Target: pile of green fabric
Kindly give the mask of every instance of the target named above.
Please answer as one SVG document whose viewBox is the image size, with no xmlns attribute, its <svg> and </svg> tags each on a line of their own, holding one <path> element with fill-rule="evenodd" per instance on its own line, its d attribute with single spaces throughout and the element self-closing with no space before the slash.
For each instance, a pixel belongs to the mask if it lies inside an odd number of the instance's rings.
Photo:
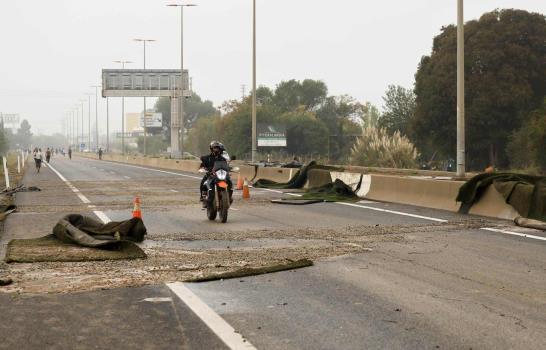
<svg viewBox="0 0 546 350">
<path fill-rule="evenodd" d="M 320 165 L 315 162 L 317 161 L 311 161 L 309 164 L 303 167 L 286 183 L 280 183 L 268 180 L 263 179 L 259 179 L 255 182 L 253 186 L 257 188 L 266 188 L 289 189 L 299 189 L 304 187 L 308 179 L 309 171 L 317 169 L 323 170 L 334 171 L 343 171 L 343 168 L 330 166 Z"/>
<path fill-rule="evenodd" d="M 513 173 L 498 173 L 488 174 L 479 174 L 466 182 L 460 189 L 457 198 L 457 202 L 463 202 L 459 211 L 466 214 L 474 203 L 478 202 L 487 189 L 489 185 L 493 185 L 498 192 L 503 196 L 507 204 L 511 205 L 523 217 L 537 220 L 546 221 L 546 177 L 542 176 L 536 176 Z"/>
<path fill-rule="evenodd" d="M 340 201 L 347 201 L 358 200 L 359 198 L 349 185 L 338 179 L 334 180 L 336 181 L 324 185 L 319 187 L 311 188 L 301 197 L 304 200 L 312 200 L 319 199 L 325 201 L 331 202 Z"/>
</svg>

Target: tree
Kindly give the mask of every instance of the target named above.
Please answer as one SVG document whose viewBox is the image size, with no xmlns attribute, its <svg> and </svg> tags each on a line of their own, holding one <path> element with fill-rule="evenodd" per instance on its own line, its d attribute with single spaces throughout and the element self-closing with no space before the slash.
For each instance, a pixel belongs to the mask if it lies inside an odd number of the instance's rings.
<svg viewBox="0 0 546 350">
<path fill-rule="evenodd" d="M 507 166 L 506 145 L 511 134 L 522 125 L 525 116 L 540 105 L 546 93 L 546 71 L 543 66 L 546 59 L 546 48 L 543 41 L 546 36 L 546 19 L 544 15 L 518 10 L 498 10 L 485 14 L 478 20 L 468 22 L 465 26 L 466 138 L 466 147 L 468 163 L 473 168 L 482 168 L 487 165 Z M 411 136 L 419 148 L 430 154 L 434 150 L 445 156 L 455 157 L 456 145 L 456 27 L 452 25 L 443 28 L 441 33 L 434 38 L 432 54 L 422 58 L 416 76 L 415 92 L 416 96 L 416 111 L 411 123 Z"/>
<path fill-rule="evenodd" d="M 365 127 L 376 127 L 378 126 L 381 115 L 377 107 L 370 103 L 371 102 L 366 102 L 363 106 L 363 112 L 361 116 L 362 125 Z"/>
<path fill-rule="evenodd" d="M 351 164 L 358 165 L 378 167 L 403 168 L 414 168 L 416 165 L 416 161 L 418 154 L 417 150 L 407 137 L 402 135 L 399 131 L 395 131 L 394 134 L 389 134 L 385 128 L 366 127 L 362 131 L 362 135 L 353 146 L 351 154 Z"/>
<path fill-rule="evenodd" d="M 507 150 L 510 161 L 510 165 L 515 168 L 537 168 L 546 173 L 546 97 L 542 107 L 530 113 L 522 127 L 516 131 L 511 135 Z"/>
<path fill-rule="evenodd" d="M 184 100 L 184 113 L 185 117 L 184 124 L 186 129 L 190 129 L 194 125 L 198 118 L 218 114 L 219 112 L 213 105 L 211 101 L 207 100 L 203 101 L 199 95 L 193 92 L 191 98 Z M 155 112 L 162 113 L 162 124 L 166 141 L 166 142 L 170 142 L 171 114 L 171 99 L 168 97 L 160 97 L 156 102 L 154 108 Z"/>
<path fill-rule="evenodd" d="M 322 121 L 319 120 L 313 112 L 307 111 L 302 107 L 298 109 L 284 114 L 279 118 L 279 122 L 286 125 L 287 141 L 287 151 L 292 154 L 301 155 L 321 155 L 326 153 L 329 133 L 327 128 Z"/>
<path fill-rule="evenodd" d="M 32 140 L 31 126 L 28 121 L 29 120 L 24 119 L 21 123 L 19 128 L 15 136 L 15 141 L 20 147 L 25 148 L 29 148 L 31 144 Z"/>
<path fill-rule="evenodd" d="M 379 121 L 379 126 L 386 129 L 389 133 L 393 134 L 399 130 L 402 135 L 408 135 L 408 126 L 415 113 L 415 96 L 414 92 L 401 86 L 389 85 L 383 99 L 384 103 L 383 112 Z"/>
<path fill-rule="evenodd" d="M 303 105 L 306 110 L 315 110 L 323 103 L 326 98 L 328 90 L 324 82 L 316 80 L 307 79 L 302 82 L 293 79 L 291 80 L 282 82 L 276 87 L 273 98 L 273 103 L 282 113 L 292 111 Z"/>
</svg>

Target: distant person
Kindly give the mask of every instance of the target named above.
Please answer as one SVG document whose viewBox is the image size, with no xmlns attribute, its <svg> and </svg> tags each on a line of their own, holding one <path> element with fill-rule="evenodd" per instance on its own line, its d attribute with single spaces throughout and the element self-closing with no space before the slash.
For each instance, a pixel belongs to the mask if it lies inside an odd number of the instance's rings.
<svg viewBox="0 0 546 350">
<path fill-rule="evenodd" d="M 98 152 L 99 160 L 102 160 L 103 151 L 102 148 L 99 148 Z"/>
<path fill-rule="evenodd" d="M 49 163 L 50 163 L 51 156 L 51 152 L 50 148 L 47 148 L 46 153 L 46 162 Z"/>
<path fill-rule="evenodd" d="M 33 152 L 33 156 L 35 163 L 36 168 L 36 172 L 39 173 L 40 171 L 41 165 L 43 158 L 42 152 L 41 149 L 37 148 L 35 148 Z"/>
<path fill-rule="evenodd" d="M 70 146 L 68 150 L 68 154 L 70 161 L 72 158 L 72 150 Z"/>
</svg>

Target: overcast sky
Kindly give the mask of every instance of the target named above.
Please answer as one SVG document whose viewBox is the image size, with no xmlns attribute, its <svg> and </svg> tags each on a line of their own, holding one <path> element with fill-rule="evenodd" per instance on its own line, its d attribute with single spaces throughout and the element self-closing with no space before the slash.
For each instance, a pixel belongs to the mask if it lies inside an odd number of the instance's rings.
<svg viewBox="0 0 546 350">
<path fill-rule="evenodd" d="M 160 0 L 0 0 L 0 113 L 18 113 L 29 120 L 35 133 L 61 132 L 61 120 L 86 94 L 95 91 L 89 86 L 100 82 L 101 69 L 119 67 L 113 61 L 123 59 L 134 61 L 128 68 L 141 68 L 143 63 L 142 44 L 131 41 L 137 37 L 154 38 L 157 42 L 149 44 L 147 54 L 147 68 L 179 68 L 180 26 L 179 10 L 165 6 L 168 2 Z M 456 22 L 456 0 L 258 0 L 258 84 L 273 87 L 282 80 L 311 78 L 323 80 L 328 85 L 331 95 L 348 94 L 363 102 L 367 100 L 381 107 L 383 94 L 389 83 L 412 87 L 419 58 L 430 53 L 433 37 L 438 34 L 442 26 Z M 218 105 L 226 100 L 241 98 L 241 85 L 246 84 L 248 93 L 251 80 L 252 0 L 193 0 L 199 6 L 185 10 L 185 65 L 193 79 L 193 88 L 200 95 Z M 546 14 L 546 0 L 466 0 L 465 20 L 475 19 L 485 12 L 498 8 L 517 8 Z M 111 128 L 120 130 L 121 120 L 120 99 L 110 99 Z M 126 112 L 138 112 L 142 107 L 142 99 L 126 99 Z M 105 128 L 106 103 L 100 97 L 98 109 L 102 133 Z"/>
</svg>

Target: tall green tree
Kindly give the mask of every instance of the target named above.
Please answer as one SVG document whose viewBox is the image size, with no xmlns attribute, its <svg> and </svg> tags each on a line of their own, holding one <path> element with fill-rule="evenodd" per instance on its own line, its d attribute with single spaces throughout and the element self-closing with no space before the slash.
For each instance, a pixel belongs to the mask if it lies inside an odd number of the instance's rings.
<svg viewBox="0 0 546 350">
<path fill-rule="evenodd" d="M 546 71 L 544 63 L 546 59 L 546 17 L 541 14 L 509 9 L 510 10 L 497 10 L 485 14 L 478 20 L 468 22 L 465 26 L 466 136 L 467 158 L 471 167 L 478 168 L 491 164 L 503 167 L 507 166 L 506 145 L 511 134 L 522 125 L 525 116 L 540 105 L 546 93 Z M 434 38 L 432 54 L 421 59 L 416 77 L 416 113 L 411 123 L 412 139 L 423 153 L 438 151 L 444 156 L 455 157 L 456 147 L 456 41 L 457 35 L 455 26 L 451 25 L 443 28 L 441 33 Z"/>
<path fill-rule="evenodd" d="M 29 148 L 32 142 L 32 137 L 31 126 L 28 120 L 24 119 L 21 123 L 15 135 L 15 141 L 20 147 L 25 148 Z"/>
<path fill-rule="evenodd" d="M 383 110 L 379 123 L 379 126 L 386 129 L 390 135 L 398 131 L 403 135 L 408 135 L 409 124 L 415 113 L 415 94 L 411 89 L 407 89 L 401 86 L 389 85 L 383 99 L 384 103 Z"/>
<path fill-rule="evenodd" d="M 200 117 L 211 116 L 219 113 L 219 111 L 215 108 L 210 100 L 203 100 L 199 95 L 194 92 L 190 98 L 184 100 L 184 111 L 185 117 L 184 124 L 186 129 L 192 128 L 193 126 Z M 170 142 L 171 107 L 171 101 L 169 97 L 161 97 L 156 102 L 154 108 L 155 112 L 162 113 L 162 122 L 164 133 L 164 138 L 166 142 Z"/>
<path fill-rule="evenodd" d="M 282 113 L 295 110 L 302 105 L 307 110 L 316 110 L 325 100 L 327 96 L 328 90 L 325 83 L 318 80 L 306 79 L 301 82 L 293 79 L 291 80 L 282 82 L 276 87 L 272 101 L 276 108 Z"/>
<path fill-rule="evenodd" d="M 299 155 L 323 155 L 327 152 L 327 148 L 329 133 L 328 129 L 325 124 L 316 117 L 315 113 L 306 110 L 302 107 L 293 111 L 287 112 L 279 117 L 279 122 L 286 126 L 287 142 L 287 152 Z"/>
</svg>

